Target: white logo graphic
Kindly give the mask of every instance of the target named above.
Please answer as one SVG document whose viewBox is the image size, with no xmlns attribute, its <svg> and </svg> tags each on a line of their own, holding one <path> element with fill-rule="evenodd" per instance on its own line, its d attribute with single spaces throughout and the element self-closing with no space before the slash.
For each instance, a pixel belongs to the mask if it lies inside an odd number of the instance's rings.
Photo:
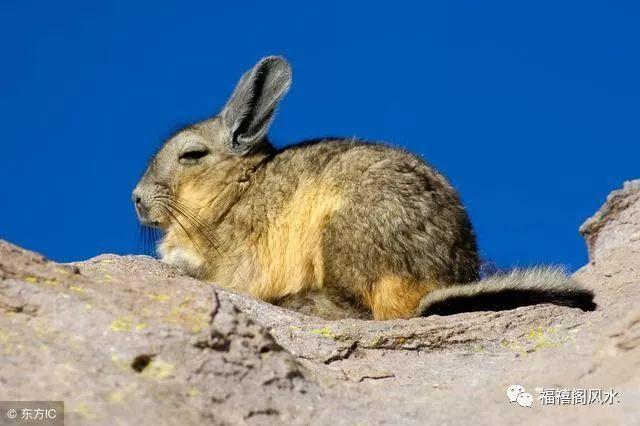
<svg viewBox="0 0 640 426">
<path fill-rule="evenodd" d="M 506 393 L 508 398 L 511 403 L 515 402 L 522 407 L 531 407 L 533 400 L 532 395 L 526 392 L 523 386 L 519 385 L 512 385 L 508 387 Z"/>
<path fill-rule="evenodd" d="M 521 392 L 523 393 L 518 394 L 516 401 L 522 407 L 531 407 L 533 400 L 533 399 L 532 395 L 526 392 Z"/>
<path fill-rule="evenodd" d="M 523 386 L 519 385 L 512 385 L 507 389 L 506 393 L 508 398 L 511 403 L 516 402 L 517 398 L 517 396 L 521 393 L 525 392 L 525 390 Z"/>
</svg>

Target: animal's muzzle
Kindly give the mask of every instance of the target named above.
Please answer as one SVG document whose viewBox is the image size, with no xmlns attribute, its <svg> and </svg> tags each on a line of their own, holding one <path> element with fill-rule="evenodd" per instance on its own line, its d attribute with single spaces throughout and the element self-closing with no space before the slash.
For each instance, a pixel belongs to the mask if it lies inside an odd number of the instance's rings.
<svg viewBox="0 0 640 426">
<path fill-rule="evenodd" d="M 149 211 L 149 205 L 148 201 L 144 195 L 142 190 L 137 186 L 132 193 L 132 198 L 138 218 L 143 224 L 148 225 L 152 224 L 148 217 Z"/>
</svg>

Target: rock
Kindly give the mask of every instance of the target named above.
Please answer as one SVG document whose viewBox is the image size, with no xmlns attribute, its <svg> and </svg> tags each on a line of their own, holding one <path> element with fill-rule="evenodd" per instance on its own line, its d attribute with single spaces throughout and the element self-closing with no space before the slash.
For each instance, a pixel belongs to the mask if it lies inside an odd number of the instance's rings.
<svg viewBox="0 0 640 426">
<path fill-rule="evenodd" d="M 308 421 L 314 410 L 309 398 L 317 398 L 320 388 L 305 378 L 303 369 L 293 356 L 282 349 L 265 329 L 235 307 L 225 294 L 218 294 L 211 286 L 179 276 L 174 270 L 148 257 L 101 256 L 69 267 L 45 261 L 42 257 L 3 242 L 0 246 L 1 295 L 0 350 L 3 354 L 0 376 L 3 385 L 2 400 L 65 400 L 68 424 L 114 424 L 114 418 L 125 424 L 201 424 L 209 422 L 241 423 L 276 416 L 283 421 Z"/>
<path fill-rule="evenodd" d="M 608 197 L 604 205 L 592 217 L 585 221 L 580 228 L 580 232 L 585 238 L 587 244 L 590 260 L 595 261 L 603 254 L 620 247 L 632 245 L 637 246 L 640 239 L 640 194 L 640 179 L 625 182 L 622 189 L 613 191 Z"/>
<path fill-rule="evenodd" d="M 102 255 L 84 262 L 58 264 L 5 242 L 0 242 L 0 396 L 2 400 L 64 400 L 67 425 L 274 424 L 506 424 L 636 424 L 640 423 L 640 249 L 638 210 L 637 184 L 625 184 L 584 227 L 594 260 L 575 274 L 576 279 L 595 290 L 598 308 L 592 312 L 546 304 L 496 312 L 479 312 L 382 322 L 355 320 L 327 321 L 293 312 L 180 275 L 178 271 L 150 257 Z M 542 405 L 541 391 L 551 389 L 598 389 L 618 392 L 610 402 L 559 406 Z M 506 389 L 513 384 L 520 384 L 534 397 L 531 409 L 507 401 Z"/>
</svg>

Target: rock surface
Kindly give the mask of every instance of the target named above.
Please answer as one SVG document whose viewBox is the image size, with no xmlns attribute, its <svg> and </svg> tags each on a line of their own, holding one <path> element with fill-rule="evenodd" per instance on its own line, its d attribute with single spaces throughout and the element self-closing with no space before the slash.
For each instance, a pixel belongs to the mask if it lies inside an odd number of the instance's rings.
<svg viewBox="0 0 640 426">
<path fill-rule="evenodd" d="M 383 322 L 352 320 L 328 321 L 305 316 L 194 280 L 150 257 L 104 255 L 76 264 L 58 264 L 5 242 L 0 242 L 0 400 L 65 400 L 66 425 L 91 424 L 107 425 L 294 424 L 368 425 L 373 424 L 640 424 L 640 184 L 636 181 L 613 193 L 603 208 L 581 228 L 588 241 L 592 261 L 574 276 L 596 292 L 597 311 L 589 312 L 545 304 L 498 312 L 480 312 Z M 552 388 L 617 390 L 611 403 L 580 405 L 541 405 L 540 390 Z M 506 388 L 520 383 L 534 398 L 531 409 L 507 402 Z"/>
<path fill-rule="evenodd" d="M 580 227 L 580 232 L 586 239 L 590 260 L 594 261 L 621 246 L 640 245 L 640 230 L 637 225 L 640 221 L 640 179 L 625 182 L 622 189 L 613 191 L 608 197 L 604 205 Z"/>
</svg>

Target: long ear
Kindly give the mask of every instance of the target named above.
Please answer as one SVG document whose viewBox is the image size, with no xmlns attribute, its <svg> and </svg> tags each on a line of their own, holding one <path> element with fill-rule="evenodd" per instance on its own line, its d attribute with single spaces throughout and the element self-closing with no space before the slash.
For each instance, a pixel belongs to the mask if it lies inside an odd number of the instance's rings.
<svg viewBox="0 0 640 426">
<path fill-rule="evenodd" d="M 244 154 L 250 151 L 266 134 L 273 117 L 277 104 L 289 89 L 291 82 L 291 70 L 289 64 L 281 57 L 271 56 L 262 59 L 249 71 L 243 75 L 221 114 L 222 121 L 231 133 L 230 148 L 234 153 Z"/>
</svg>

